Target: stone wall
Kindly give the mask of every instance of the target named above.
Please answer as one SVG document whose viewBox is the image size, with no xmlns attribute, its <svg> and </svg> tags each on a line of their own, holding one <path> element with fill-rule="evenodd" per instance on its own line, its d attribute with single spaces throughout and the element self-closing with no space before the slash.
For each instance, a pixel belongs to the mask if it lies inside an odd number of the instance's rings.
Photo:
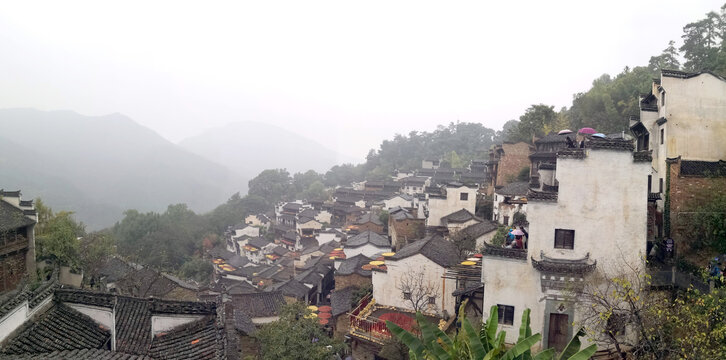
<svg viewBox="0 0 726 360">
<path fill-rule="evenodd" d="M 504 153 L 499 160 L 496 183 L 496 186 L 500 186 L 509 184 L 509 179 L 518 175 L 522 168 L 530 166 L 530 161 L 529 157 L 530 151 L 530 145 L 523 142 L 513 144 L 509 144 L 505 143 L 501 145 Z"/>
<path fill-rule="evenodd" d="M 15 289 L 22 280 L 26 273 L 26 255 L 27 249 L 0 257 L 0 293 Z"/>
<path fill-rule="evenodd" d="M 359 287 L 359 288 L 372 286 L 371 281 L 371 277 L 367 277 L 357 274 L 352 274 L 350 275 L 341 276 L 339 275 L 335 276 L 335 287 L 338 289 L 343 289 L 352 286 Z"/>
<path fill-rule="evenodd" d="M 391 235 L 392 247 L 397 250 L 414 240 L 421 239 L 425 236 L 425 219 L 412 219 L 396 220 L 391 217 L 389 219 L 389 234 Z"/>
<path fill-rule="evenodd" d="M 371 231 L 379 234 L 383 234 L 384 233 L 383 229 L 383 225 L 379 225 L 371 222 L 368 222 L 363 224 L 357 225 L 358 229 L 360 233 L 367 231 Z"/>
<path fill-rule="evenodd" d="M 680 245 L 684 245 L 688 244 L 688 240 L 685 234 L 685 225 L 695 209 L 706 203 L 716 194 L 722 193 L 726 187 L 726 177 L 682 176 L 680 173 L 681 166 L 679 158 L 670 163 L 669 175 L 670 179 L 669 189 L 668 189 L 670 200 L 670 213 L 671 237 Z"/>
</svg>

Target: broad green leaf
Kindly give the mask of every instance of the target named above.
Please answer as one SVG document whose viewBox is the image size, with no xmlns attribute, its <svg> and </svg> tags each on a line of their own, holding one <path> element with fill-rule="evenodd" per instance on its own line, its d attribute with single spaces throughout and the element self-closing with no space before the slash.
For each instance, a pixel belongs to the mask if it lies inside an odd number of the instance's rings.
<svg viewBox="0 0 726 360">
<path fill-rule="evenodd" d="M 575 354 L 579 352 L 581 345 L 581 341 L 580 343 L 579 337 L 587 335 L 586 334 L 583 328 L 580 328 L 575 334 L 568 344 L 566 346 L 560 355 L 559 354 L 558 360 L 563 360 L 568 359 Z"/>
<path fill-rule="evenodd" d="M 490 314 L 487 323 L 487 334 L 489 341 L 493 344 L 496 337 L 496 332 L 498 324 L 498 306 L 493 305 L 490 310 Z"/>
<path fill-rule="evenodd" d="M 519 341 L 502 356 L 500 360 L 512 360 L 516 357 L 522 354 L 526 351 L 531 349 L 536 343 L 540 341 L 542 335 L 538 334 L 535 334 L 523 340 Z"/>
<path fill-rule="evenodd" d="M 424 358 L 423 351 L 424 347 L 420 340 L 415 336 L 409 332 L 401 328 L 397 325 L 390 321 L 386 321 L 386 325 L 391 332 L 405 345 L 409 348 L 410 352 L 414 355 L 413 360 L 423 360 Z"/>
<path fill-rule="evenodd" d="M 470 355 L 475 359 L 481 359 L 485 357 L 486 353 L 485 349 L 480 340 L 479 335 L 465 316 L 460 315 L 462 323 L 462 327 L 464 331 L 471 353 Z"/>
<path fill-rule="evenodd" d="M 580 351 L 566 359 L 567 360 L 586 360 L 593 356 L 597 350 L 597 347 L 594 343 L 586 348 Z"/>
<path fill-rule="evenodd" d="M 555 350 L 551 348 L 542 351 L 537 354 L 533 357 L 533 360 L 553 360 L 555 356 Z"/>
</svg>

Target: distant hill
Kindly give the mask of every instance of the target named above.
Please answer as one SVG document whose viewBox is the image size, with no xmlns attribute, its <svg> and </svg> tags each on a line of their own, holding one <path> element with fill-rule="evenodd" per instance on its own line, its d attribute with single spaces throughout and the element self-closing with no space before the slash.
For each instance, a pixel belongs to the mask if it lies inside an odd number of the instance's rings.
<svg viewBox="0 0 726 360">
<path fill-rule="evenodd" d="M 69 111 L 41 111 L 30 109 L 0 109 L 0 188 L 11 190 L 21 189 L 25 199 L 40 197 L 54 209 L 75 211 L 79 220 L 85 222 L 92 230 L 108 226 L 121 219 L 123 210 L 132 208 L 142 211 L 163 211 L 169 204 L 184 203 L 197 212 L 210 210 L 238 191 L 245 193 L 248 181 L 223 166 L 191 153 L 168 141 L 152 131 L 119 114 L 95 117 L 85 116 Z"/>
<path fill-rule="evenodd" d="M 179 145 L 192 152 L 229 167 L 246 178 L 250 179 L 256 176 L 263 170 L 273 168 L 286 168 L 290 173 L 303 172 L 312 169 L 319 172 L 325 172 L 335 165 L 353 161 L 326 147 L 317 141 L 306 138 L 295 133 L 273 125 L 254 122 L 239 122 L 209 130 L 202 134 L 182 140 Z"/>
</svg>

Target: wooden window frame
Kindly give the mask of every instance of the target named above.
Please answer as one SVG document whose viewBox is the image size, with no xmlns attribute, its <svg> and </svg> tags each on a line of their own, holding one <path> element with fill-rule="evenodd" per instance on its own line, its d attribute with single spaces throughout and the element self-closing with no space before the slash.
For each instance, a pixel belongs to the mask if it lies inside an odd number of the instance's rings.
<svg viewBox="0 0 726 360">
<path fill-rule="evenodd" d="M 498 324 L 505 325 L 513 325 L 514 319 L 514 313 L 515 307 L 509 305 L 497 304 L 498 312 Z"/>
<path fill-rule="evenodd" d="M 574 249 L 575 230 L 569 229 L 555 229 L 555 233 L 554 248 L 557 249 L 565 249 L 570 250 Z M 561 233 L 565 234 L 570 233 L 571 235 L 571 239 L 569 243 L 566 238 L 562 238 L 561 242 L 557 235 Z"/>
</svg>

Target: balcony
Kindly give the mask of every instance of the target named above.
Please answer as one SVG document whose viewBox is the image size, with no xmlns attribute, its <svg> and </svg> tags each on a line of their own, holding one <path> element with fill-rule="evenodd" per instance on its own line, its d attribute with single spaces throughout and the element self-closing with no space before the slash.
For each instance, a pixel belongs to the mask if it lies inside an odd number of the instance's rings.
<svg viewBox="0 0 726 360">
<path fill-rule="evenodd" d="M 385 321 L 379 319 L 371 316 L 375 303 L 370 294 L 361 300 L 356 308 L 349 313 L 349 334 L 358 338 L 383 345 L 390 339 L 392 335 L 386 326 Z"/>
<path fill-rule="evenodd" d="M 513 259 L 527 261 L 527 249 L 517 249 L 507 248 L 490 245 L 485 242 L 484 247 L 483 255 L 488 256 L 493 256 Z"/>
</svg>

